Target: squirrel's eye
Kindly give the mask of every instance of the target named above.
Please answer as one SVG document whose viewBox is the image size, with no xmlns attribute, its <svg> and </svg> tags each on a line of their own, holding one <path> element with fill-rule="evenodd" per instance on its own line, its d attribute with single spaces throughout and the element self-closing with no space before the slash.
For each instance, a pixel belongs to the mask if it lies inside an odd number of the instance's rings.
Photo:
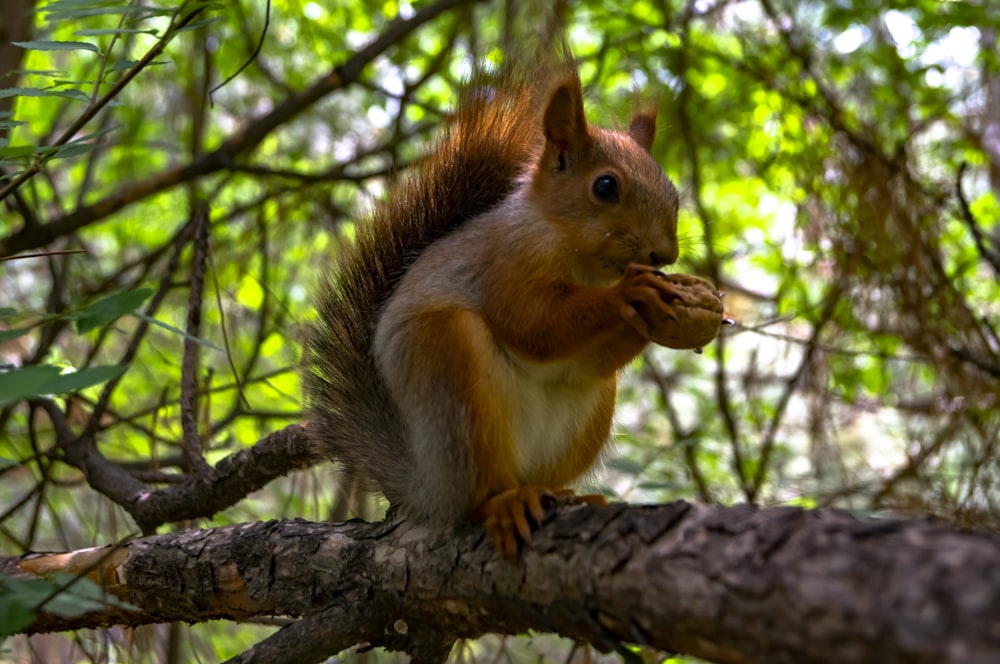
<svg viewBox="0 0 1000 664">
<path fill-rule="evenodd" d="M 614 203 L 619 201 L 619 194 L 618 183 L 615 177 L 608 175 L 601 175 L 593 181 L 592 189 L 594 196 L 600 200 Z"/>
</svg>

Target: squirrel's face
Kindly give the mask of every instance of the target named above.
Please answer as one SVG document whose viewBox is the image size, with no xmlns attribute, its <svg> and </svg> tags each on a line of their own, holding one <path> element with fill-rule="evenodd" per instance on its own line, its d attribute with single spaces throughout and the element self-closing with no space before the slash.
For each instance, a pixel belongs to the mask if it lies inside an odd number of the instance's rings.
<svg viewBox="0 0 1000 664">
<path fill-rule="evenodd" d="M 627 133 L 601 130 L 590 126 L 585 119 L 579 79 L 562 84 L 553 92 L 543 117 L 544 148 L 532 178 L 530 193 L 536 206 L 564 243 L 570 264 L 566 266 L 578 282 L 590 285 L 609 285 L 617 280 L 631 262 L 657 267 L 674 262 L 678 256 L 677 227 L 678 197 L 677 190 L 649 154 L 655 135 L 655 112 L 638 113 L 633 119 Z"/>
<path fill-rule="evenodd" d="M 658 267 L 675 262 L 678 258 L 677 219 L 679 200 L 677 190 L 646 150 L 626 134 L 595 130 L 581 150 L 559 150 L 547 145 L 532 184 L 532 197 L 547 221 L 573 250 L 571 270 L 577 281 L 591 285 L 606 285 L 617 281 L 631 262 Z"/>
</svg>

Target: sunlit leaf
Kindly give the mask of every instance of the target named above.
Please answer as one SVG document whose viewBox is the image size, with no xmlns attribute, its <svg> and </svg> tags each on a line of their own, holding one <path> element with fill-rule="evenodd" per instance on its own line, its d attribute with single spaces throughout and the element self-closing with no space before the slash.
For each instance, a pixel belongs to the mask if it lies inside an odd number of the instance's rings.
<svg viewBox="0 0 1000 664">
<path fill-rule="evenodd" d="M 88 50 L 96 53 L 100 53 L 99 49 L 95 46 L 87 42 L 71 41 L 54 41 L 36 40 L 34 41 L 12 42 L 14 45 L 33 50 L 50 51 L 81 50 Z"/>
</svg>

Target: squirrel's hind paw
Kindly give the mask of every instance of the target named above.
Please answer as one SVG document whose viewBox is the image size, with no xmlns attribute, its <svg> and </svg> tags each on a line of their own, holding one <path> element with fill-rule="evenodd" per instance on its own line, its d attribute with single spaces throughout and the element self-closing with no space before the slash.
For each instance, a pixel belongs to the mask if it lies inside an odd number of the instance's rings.
<svg viewBox="0 0 1000 664">
<path fill-rule="evenodd" d="M 479 507 L 476 513 L 477 519 L 482 521 L 497 550 L 510 560 L 517 559 L 522 542 L 530 542 L 531 530 L 530 518 L 536 526 L 541 524 L 544 515 L 543 500 L 549 505 L 555 498 L 556 492 L 546 487 L 538 486 L 523 486 L 504 491 L 490 498 Z"/>
<path fill-rule="evenodd" d="M 556 503 L 575 504 L 587 504 L 601 506 L 608 504 L 605 497 L 597 494 L 577 495 L 570 489 L 555 490 L 541 486 L 528 485 L 507 490 L 492 497 L 482 504 L 476 513 L 478 520 L 482 521 L 494 544 L 495 548 L 509 560 L 516 560 L 520 552 L 522 543 L 527 544 L 531 538 L 532 522 L 536 528 L 540 525 L 544 517 L 544 508 Z"/>
</svg>

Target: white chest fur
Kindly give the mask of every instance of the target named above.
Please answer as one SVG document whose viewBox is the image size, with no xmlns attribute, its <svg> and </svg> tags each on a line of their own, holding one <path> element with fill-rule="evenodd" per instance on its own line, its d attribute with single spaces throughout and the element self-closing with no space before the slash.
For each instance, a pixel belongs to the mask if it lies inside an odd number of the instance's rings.
<svg viewBox="0 0 1000 664">
<path fill-rule="evenodd" d="M 510 401 L 512 434 L 517 448 L 517 465 L 519 482 L 536 483 L 539 469 L 554 466 L 567 457 L 566 449 L 576 443 L 590 424 L 588 415 L 596 409 L 602 396 L 602 385 L 592 380 L 581 381 L 569 367 L 560 363 L 542 364 L 513 360 L 510 366 L 514 380 L 513 390 L 507 392 Z"/>
</svg>

